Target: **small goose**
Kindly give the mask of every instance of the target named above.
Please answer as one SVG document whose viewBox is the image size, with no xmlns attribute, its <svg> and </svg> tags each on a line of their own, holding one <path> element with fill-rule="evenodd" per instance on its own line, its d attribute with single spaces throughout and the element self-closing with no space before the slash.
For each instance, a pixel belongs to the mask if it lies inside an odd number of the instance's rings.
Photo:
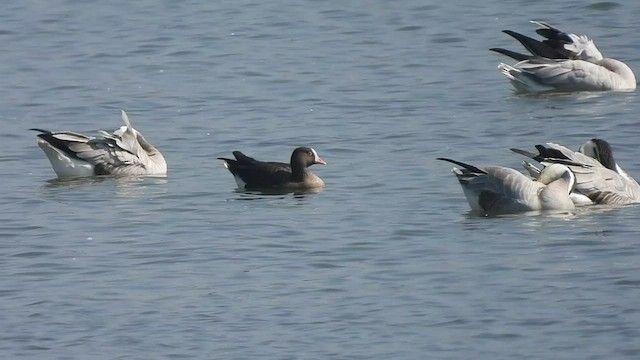
<svg viewBox="0 0 640 360">
<path fill-rule="evenodd" d="M 535 32 L 547 39 L 540 41 L 510 30 L 502 31 L 513 37 L 521 43 L 532 55 L 524 54 L 500 48 L 489 49 L 510 57 L 518 61 L 514 66 L 502 63 L 497 67 L 509 80 L 518 92 L 532 92 L 559 91 L 563 92 L 586 91 L 631 90 L 636 89 L 636 79 L 632 70 L 624 63 L 616 59 L 604 58 L 592 40 L 583 35 L 579 35 L 563 32 L 545 22 L 537 21 L 530 21 L 542 27 Z"/>
<path fill-rule="evenodd" d="M 325 182 L 306 168 L 314 164 L 326 165 L 326 162 L 320 158 L 315 150 L 309 147 L 298 147 L 293 152 L 291 156 L 290 164 L 278 162 L 267 162 L 259 161 L 245 155 L 239 151 L 234 151 L 233 154 L 236 160 L 225 158 L 217 158 L 224 161 L 224 165 L 233 175 L 239 188 L 256 190 L 263 189 L 276 189 L 299 190 L 323 187 Z"/>
<path fill-rule="evenodd" d="M 575 191 L 588 197 L 591 202 L 598 204 L 620 205 L 638 203 L 640 202 L 640 185 L 615 162 L 611 147 L 608 142 L 601 139 L 593 139 L 588 141 L 576 152 L 558 144 L 550 143 L 535 146 L 539 154 L 519 149 L 510 149 L 515 152 L 533 159 L 545 166 L 559 163 L 564 164 L 572 170 L 576 177 Z M 535 169 L 531 173 L 534 177 Z M 532 164 L 531 168 L 536 169 Z"/>
<path fill-rule="evenodd" d="M 536 181 L 511 168 L 496 166 L 477 167 L 457 161 L 445 158 L 436 158 L 440 160 L 450 162 L 463 168 L 461 169 L 454 167 L 452 171 L 458 179 L 463 189 L 465 196 L 473 212 L 492 215 L 541 210 L 557 210 L 568 211 L 576 209 L 569 195 L 575 183 L 575 178 L 569 167 L 559 164 L 554 164 L 543 169 L 540 177 L 543 181 Z"/>
<path fill-rule="evenodd" d="M 136 130 L 132 126 L 125 112 L 121 111 L 122 120 L 126 124 L 110 134 L 104 131 L 99 131 L 103 138 L 96 138 L 73 132 L 55 132 L 39 129 L 29 129 L 39 131 L 37 143 L 47 156 L 57 176 L 61 178 L 76 177 L 84 177 L 102 175 L 125 176 L 152 175 L 165 175 L 167 171 L 167 164 L 162 154 L 153 146 Z"/>
</svg>

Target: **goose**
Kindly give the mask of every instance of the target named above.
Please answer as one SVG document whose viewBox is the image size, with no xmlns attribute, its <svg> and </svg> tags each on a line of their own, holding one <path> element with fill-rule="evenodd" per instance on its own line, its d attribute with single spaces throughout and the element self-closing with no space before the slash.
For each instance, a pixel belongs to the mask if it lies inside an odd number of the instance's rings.
<svg viewBox="0 0 640 360">
<path fill-rule="evenodd" d="M 514 65 L 500 63 L 498 69 L 506 76 L 517 91 L 522 92 L 536 93 L 550 91 L 570 92 L 581 91 L 604 91 L 613 90 L 628 91 L 636 89 L 636 79 L 632 70 L 624 63 L 618 60 L 604 57 L 592 41 L 586 36 L 563 32 L 547 23 L 540 21 L 530 21 L 541 27 L 535 32 L 547 39 L 540 41 L 510 30 L 502 31 L 519 41 L 532 55 L 524 54 L 500 48 L 489 49 L 510 57 L 519 62 Z"/>
<path fill-rule="evenodd" d="M 266 189 L 278 189 L 297 190 L 319 188 L 325 185 L 322 179 L 310 172 L 307 168 L 314 164 L 326 165 L 326 162 L 320 158 L 315 149 L 308 147 L 299 147 L 293 150 L 291 157 L 290 164 L 278 162 L 266 162 L 260 161 L 245 155 L 239 151 L 232 152 L 236 160 L 222 157 L 217 159 L 223 160 L 223 164 L 233 175 L 239 189 L 255 190 Z"/>
<path fill-rule="evenodd" d="M 560 163 L 569 167 L 575 175 L 576 179 L 575 192 L 582 194 L 595 204 L 620 205 L 640 203 L 640 186 L 637 181 L 627 174 L 615 161 L 611 147 L 604 139 L 591 139 L 581 146 L 577 152 L 555 143 L 547 143 L 543 145 L 535 145 L 538 154 L 523 150 L 512 148 L 512 151 L 535 160 L 544 166 Z M 530 173 L 535 177 L 535 169 Z M 532 169 L 536 168 L 532 164 Z"/>
<path fill-rule="evenodd" d="M 514 169 L 500 166 L 490 166 L 478 167 L 447 158 L 437 158 L 437 159 L 455 164 L 462 168 L 453 167 L 452 171 L 458 179 L 468 202 L 473 212 L 489 215 L 505 214 L 541 210 L 550 210 L 569 211 L 574 210 L 575 206 L 569 195 L 575 183 L 575 177 L 567 166 L 559 164 L 552 164 L 544 168 L 540 175 L 541 181 L 534 180 Z"/>
<path fill-rule="evenodd" d="M 69 131 L 53 132 L 46 130 L 34 128 L 32 130 L 40 132 L 37 136 L 37 143 L 47 156 L 55 172 L 59 178 L 79 177 L 86 177 L 102 175 L 123 176 L 158 175 L 165 175 L 167 171 L 167 164 L 161 152 L 147 141 L 142 134 L 133 128 L 125 111 L 121 111 L 121 116 L 125 125 L 111 133 L 100 130 L 102 137 L 97 138 Z"/>
</svg>

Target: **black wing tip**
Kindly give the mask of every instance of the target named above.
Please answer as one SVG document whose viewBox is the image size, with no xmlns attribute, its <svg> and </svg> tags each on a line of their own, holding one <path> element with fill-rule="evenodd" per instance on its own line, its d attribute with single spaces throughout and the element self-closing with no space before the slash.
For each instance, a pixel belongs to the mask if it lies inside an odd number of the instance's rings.
<svg viewBox="0 0 640 360">
<path fill-rule="evenodd" d="M 483 170 L 478 168 L 478 167 L 468 164 L 455 160 L 447 158 L 439 157 L 435 159 L 438 160 L 449 162 L 462 167 L 467 170 L 476 173 L 487 173 Z"/>
<path fill-rule="evenodd" d="M 238 151 L 232 151 L 232 154 L 235 158 L 236 159 L 232 159 L 223 157 L 218 157 L 217 159 L 225 161 L 229 163 L 235 163 L 242 160 L 243 158 L 247 158 L 246 157 L 242 152 Z"/>
<path fill-rule="evenodd" d="M 237 161 L 245 160 L 245 162 L 248 158 L 248 156 L 247 156 L 240 151 L 234 151 L 232 152 L 233 156 L 237 159 Z"/>
<path fill-rule="evenodd" d="M 524 156 L 530 158 L 539 162 L 543 160 L 542 151 L 537 147 L 542 145 L 536 145 L 537 150 L 538 149 L 539 153 L 537 154 L 534 153 L 529 151 L 516 148 L 510 148 L 511 151 Z M 547 148 L 542 148 L 545 149 Z"/>
<path fill-rule="evenodd" d="M 524 54 L 509 50 L 501 48 L 491 48 L 488 50 L 496 52 L 509 57 L 517 61 L 521 61 L 528 60 L 532 59 L 535 56 Z"/>
<path fill-rule="evenodd" d="M 516 153 L 523 155 L 539 162 L 547 161 L 548 162 L 556 163 L 568 166 L 573 166 L 577 167 L 588 168 L 592 167 L 592 165 L 574 161 L 566 157 L 563 153 L 556 149 L 548 148 L 543 145 L 538 144 L 534 147 L 539 151 L 539 155 L 528 151 L 515 148 L 511 148 L 510 150 Z"/>
<path fill-rule="evenodd" d="M 53 133 L 50 131 L 38 128 L 29 128 L 31 129 L 27 129 L 31 131 L 35 131 L 45 134 L 49 134 L 49 135 Z"/>
<path fill-rule="evenodd" d="M 245 163 L 247 164 L 259 162 L 257 160 L 248 156 L 244 154 L 240 151 L 233 151 L 232 153 L 237 160 L 236 161 L 240 163 Z"/>
<path fill-rule="evenodd" d="M 437 157 L 436 160 L 444 161 L 447 162 L 452 163 L 459 166 L 466 167 L 466 164 L 460 162 L 452 159 L 441 157 Z"/>
</svg>

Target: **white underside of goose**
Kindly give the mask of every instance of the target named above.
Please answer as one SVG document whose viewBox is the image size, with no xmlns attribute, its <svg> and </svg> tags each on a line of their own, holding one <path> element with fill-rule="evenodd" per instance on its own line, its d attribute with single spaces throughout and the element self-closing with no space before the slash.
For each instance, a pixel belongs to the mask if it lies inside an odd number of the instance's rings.
<svg viewBox="0 0 640 360">
<path fill-rule="evenodd" d="M 82 160 L 71 158 L 61 151 L 54 147 L 44 140 L 38 139 L 37 143 L 44 152 L 49 160 L 54 170 L 58 177 L 85 177 L 94 175 L 94 165 Z"/>
</svg>

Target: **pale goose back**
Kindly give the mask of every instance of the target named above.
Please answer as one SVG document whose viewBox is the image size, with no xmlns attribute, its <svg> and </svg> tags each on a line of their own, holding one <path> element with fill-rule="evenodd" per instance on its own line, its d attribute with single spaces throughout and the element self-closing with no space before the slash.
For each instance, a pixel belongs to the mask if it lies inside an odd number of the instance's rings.
<svg viewBox="0 0 640 360">
<path fill-rule="evenodd" d="M 566 166 L 557 164 L 553 166 L 546 167 L 542 172 L 541 177 L 545 179 L 545 183 L 534 180 L 513 169 L 500 166 L 491 166 L 477 167 L 457 161 L 445 158 L 438 159 L 456 164 L 462 168 L 453 167 L 452 171 L 457 177 L 472 211 L 477 213 L 493 215 L 541 210 L 571 210 L 576 209 L 569 195 L 575 183 L 575 178 L 572 172 Z"/>
</svg>

